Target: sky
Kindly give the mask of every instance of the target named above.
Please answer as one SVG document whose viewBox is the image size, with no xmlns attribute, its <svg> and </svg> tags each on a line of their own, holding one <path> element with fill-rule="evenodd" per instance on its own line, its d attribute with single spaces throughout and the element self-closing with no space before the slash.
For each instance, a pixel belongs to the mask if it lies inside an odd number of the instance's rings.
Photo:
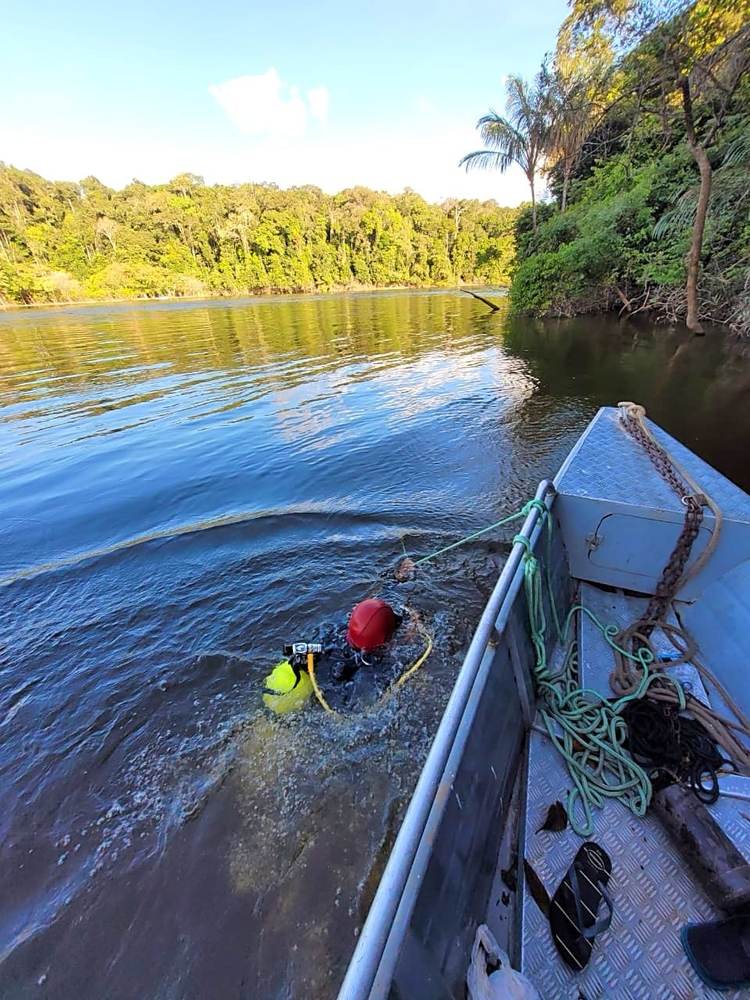
<svg viewBox="0 0 750 1000">
<path fill-rule="evenodd" d="M 25 5 L 1 0 L 3 56 L 0 62 L 0 160 L 56 180 L 78 180 L 91 175 L 118 189 L 136 178 L 149 184 L 163 183 L 184 170 L 200 175 L 209 183 L 275 182 L 282 187 L 312 183 L 331 193 L 359 184 L 396 193 L 409 186 L 433 202 L 448 197 L 494 198 L 507 206 L 529 199 L 526 181 L 519 170 L 466 172 L 456 164 L 462 155 L 481 146 L 475 125 L 488 108 L 504 111 L 504 79 L 511 72 L 530 78 L 554 44 L 557 28 L 568 12 L 564 0 L 320 0 L 245 0 L 241 2 L 182 0 L 133 0 L 126 5 L 90 0 L 35 0 Z"/>
</svg>

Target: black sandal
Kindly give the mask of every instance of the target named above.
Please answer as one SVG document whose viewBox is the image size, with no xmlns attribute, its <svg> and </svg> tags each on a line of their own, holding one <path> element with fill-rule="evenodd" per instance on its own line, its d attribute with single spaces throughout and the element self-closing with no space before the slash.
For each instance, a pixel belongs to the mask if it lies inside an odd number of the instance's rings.
<svg viewBox="0 0 750 1000">
<path fill-rule="evenodd" d="M 589 842 L 582 845 L 563 880 L 552 898 L 549 917 L 552 936 L 558 951 L 567 965 L 575 971 L 582 971 L 589 961 L 593 948 L 594 938 L 608 929 L 612 921 L 613 904 L 605 888 L 611 875 L 612 863 L 606 852 L 597 843 Z M 598 907 L 603 900 L 608 911 L 604 918 L 597 920 Z"/>
</svg>

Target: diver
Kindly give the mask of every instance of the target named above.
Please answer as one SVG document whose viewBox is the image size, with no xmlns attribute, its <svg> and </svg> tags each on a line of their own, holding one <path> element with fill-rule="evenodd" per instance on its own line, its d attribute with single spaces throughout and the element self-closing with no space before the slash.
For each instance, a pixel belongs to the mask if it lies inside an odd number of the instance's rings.
<svg viewBox="0 0 750 1000">
<path fill-rule="evenodd" d="M 266 679 L 263 700 L 266 706 L 280 715 L 301 707 L 313 693 L 327 711 L 333 712 L 323 693 L 323 687 L 342 707 L 375 701 L 394 684 L 398 685 L 422 663 L 431 648 L 431 641 L 415 612 L 405 607 L 393 606 L 381 598 L 371 596 L 355 605 L 346 625 L 329 623 L 323 626 L 311 637 L 315 641 L 290 643 L 284 647 L 285 657 Z M 407 620 L 415 627 L 408 632 L 418 631 L 428 642 L 427 650 L 405 670 L 396 653 L 394 639 L 399 628 Z M 402 637 L 404 644 L 414 640 L 414 636 L 405 633 Z"/>
</svg>

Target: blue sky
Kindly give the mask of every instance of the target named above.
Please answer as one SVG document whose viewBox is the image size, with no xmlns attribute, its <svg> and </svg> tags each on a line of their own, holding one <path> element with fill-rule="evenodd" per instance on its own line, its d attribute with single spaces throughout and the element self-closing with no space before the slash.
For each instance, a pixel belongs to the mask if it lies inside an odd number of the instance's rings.
<svg viewBox="0 0 750 1000">
<path fill-rule="evenodd" d="M 203 175 L 208 182 L 274 181 L 280 185 L 314 183 L 331 192 L 357 183 L 394 192 L 410 186 L 432 201 L 449 196 L 494 197 L 503 204 L 516 204 L 527 196 L 521 172 L 466 174 L 456 166 L 461 155 L 477 147 L 476 119 L 490 107 L 504 108 L 504 77 L 511 72 L 530 77 L 554 45 L 556 30 L 568 11 L 564 0 L 451 0 L 392 0 L 303 2 L 298 0 L 198 3 L 194 0 L 136 0 L 126 5 L 90 0 L 35 0 L 3 11 L 3 57 L 0 64 L 0 159 L 51 178 L 75 180 L 92 173 L 111 186 L 121 186 L 134 177 L 149 183 L 163 182 L 185 169 Z"/>
</svg>

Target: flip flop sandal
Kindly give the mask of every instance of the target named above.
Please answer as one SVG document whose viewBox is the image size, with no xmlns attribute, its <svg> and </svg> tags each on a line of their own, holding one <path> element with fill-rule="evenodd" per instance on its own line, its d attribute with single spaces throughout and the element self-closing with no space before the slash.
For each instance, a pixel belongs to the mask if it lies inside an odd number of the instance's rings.
<svg viewBox="0 0 750 1000">
<path fill-rule="evenodd" d="M 613 908 L 612 902 L 606 890 L 612 867 L 611 860 L 603 849 L 596 843 L 588 842 L 582 845 L 551 901 L 549 919 L 553 939 L 559 953 L 567 965 L 575 971 L 583 971 L 589 960 L 593 949 L 594 937 L 608 929 L 611 923 Z M 608 911 L 604 918 L 597 920 L 598 907 L 603 900 Z"/>
<path fill-rule="evenodd" d="M 750 915 L 738 915 L 717 922 L 685 925 L 682 929 L 681 935 L 684 948 L 693 967 L 705 984 L 716 990 L 736 989 L 750 986 Z"/>
</svg>

